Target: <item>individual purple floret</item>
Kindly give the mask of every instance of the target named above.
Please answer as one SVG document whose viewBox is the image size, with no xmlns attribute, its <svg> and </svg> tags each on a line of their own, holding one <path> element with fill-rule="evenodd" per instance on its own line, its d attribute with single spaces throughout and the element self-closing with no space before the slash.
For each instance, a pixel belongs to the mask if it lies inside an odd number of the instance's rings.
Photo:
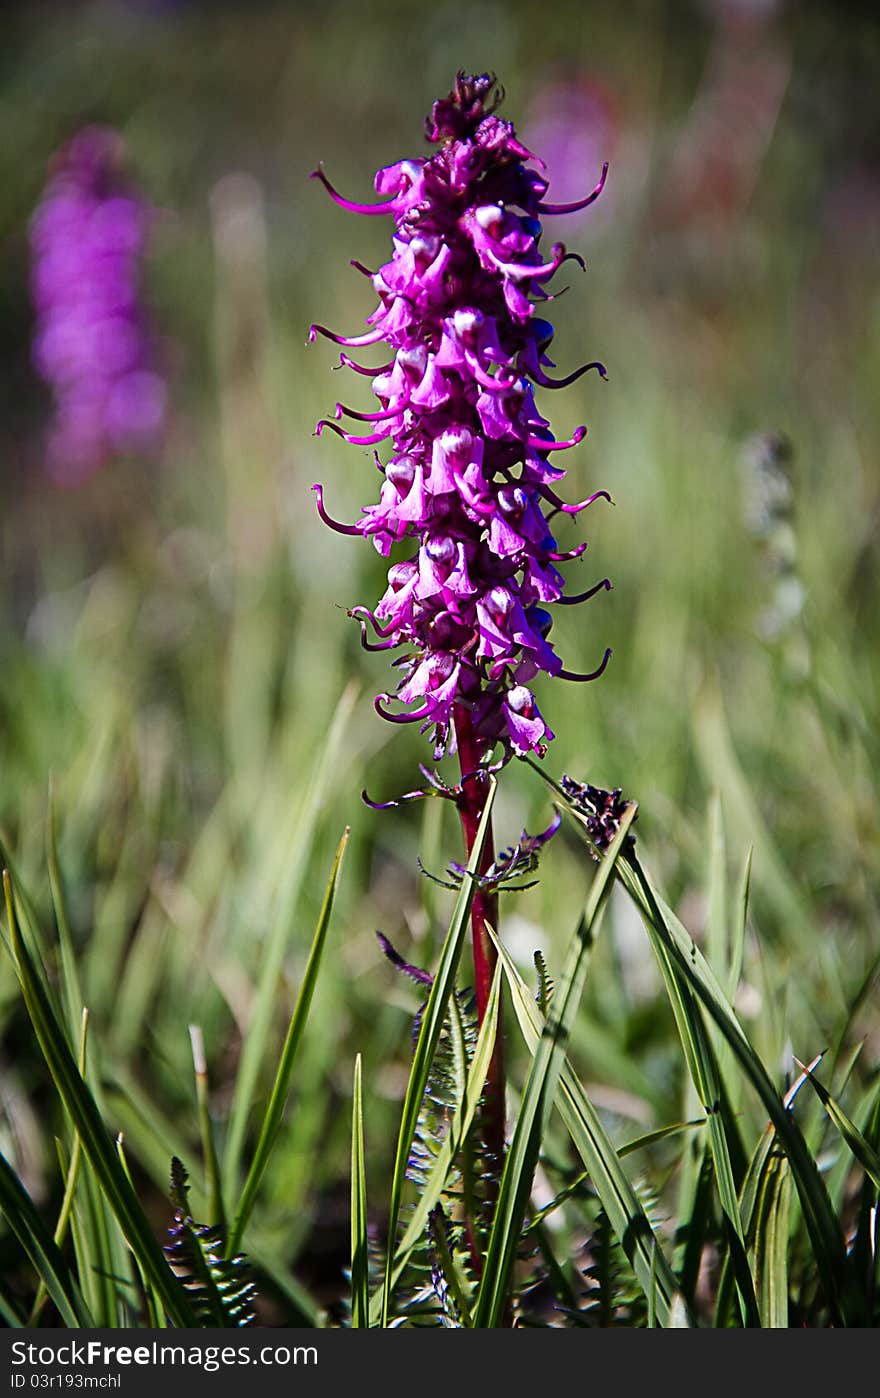
<svg viewBox="0 0 880 1398">
<path fill-rule="evenodd" d="M 122 139 L 112 130 L 92 126 L 75 135 L 54 160 L 48 183 L 31 225 L 32 289 L 37 316 L 33 347 L 34 366 L 53 391 L 54 414 L 46 449 L 48 470 L 61 484 L 79 484 L 115 454 L 152 454 L 160 443 L 166 412 L 166 385 L 158 370 L 153 335 L 141 298 L 140 268 L 152 215 L 147 203 L 122 177 Z"/>
<path fill-rule="evenodd" d="M 500 741 L 507 754 L 543 753 L 552 734 L 539 709 L 531 684 L 542 673 L 579 681 L 601 675 L 611 651 L 590 675 L 571 674 L 548 641 L 553 604 L 583 600 L 611 584 L 606 579 L 578 597 L 566 597 L 558 564 L 581 555 L 586 543 L 563 549 L 549 528 L 552 517 L 577 514 L 607 491 L 571 505 L 560 499 L 558 454 L 581 441 L 587 429 L 579 426 L 568 440 L 557 440 L 535 402 L 535 388 L 561 388 L 592 368 L 605 378 L 604 366 L 592 362 L 559 379 L 547 354 L 554 328 L 535 310 L 552 299 L 546 285 L 564 263 L 582 261 L 559 243 L 540 251 L 541 218 L 585 208 L 600 195 L 606 173 L 588 196 L 570 205 L 546 203 L 548 180 L 528 163 L 535 158 L 516 138 L 513 126 L 494 114 L 500 98 L 494 77 L 459 75 L 451 94 L 435 104 L 426 131 L 436 153 L 380 169 L 374 182 L 382 202 L 367 206 L 343 200 L 320 169 L 314 172 L 338 204 L 356 212 L 394 217 L 393 256 L 376 273 L 354 263 L 371 281 L 380 301 L 363 335 L 346 336 L 312 325 L 310 341 L 320 334 L 344 347 L 339 363 L 369 377 L 380 408 L 367 414 L 337 403 L 334 416 L 318 423 L 317 435 L 329 428 L 354 445 L 387 449 L 385 461 L 373 452 L 382 479 L 378 503 L 366 506 L 355 525 L 341 525 L 327 514 L 320 485 L 314 486 L 320 518 L 340 532 L 367 536 L 385 557 L 404 540 L 417 540 L 417 553 L 390 564 L 387 589 L 373 610 L 353 607 L 366 649 L 408 649 L 395 663 L 402 676 L 395 692 L 379 694 L 375 707 L 384 718 L 433 730 L 436 757 L 458 736 L 466 713 L 475 748 L 485 756 Z M 383 344 L 386 361 L 371 369 L 348 352 Z M 339 425 L 345 417 L 363 424 L 353 429 Z"/>
</svg>

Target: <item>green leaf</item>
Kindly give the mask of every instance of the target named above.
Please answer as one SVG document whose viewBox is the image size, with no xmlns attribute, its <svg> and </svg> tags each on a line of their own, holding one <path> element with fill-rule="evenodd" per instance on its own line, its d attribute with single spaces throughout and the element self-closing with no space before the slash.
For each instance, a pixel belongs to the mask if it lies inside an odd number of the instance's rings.
<svg viewBox="0 0 880 1398">
<path fill-rule="evenodd" d="M 716 1055 L 697 1000 L 662 938 L 657 937 L 652 921 L 647 926 L 673 1012 L 681 1044 L 693 1083 L 707 1116 L 708 1132 L 717 1187 L 733 1262 L 743 1321 L 746 1325 L 760 1325 L 759 1308 L 745 1250 L 745 1241 L 728 1136 L 731 1116 L 723 1110 L 724 1092 Z M 721 902 L 716 894 L 715 903 Z"/>
<path fill-rule="evenodd" d="M 754 1251 L 757 1286 L 762 1326 L 769 1328 L 788 1328 L 788 1250 L 790 1203 L 790 1166 L 784 1155 L 776 1151 L 770 1154 L 757 1201 Z"/>
<path fill-rule="evenodd" d="M 293 927 L 293 917 L 303 880 L 307 873 L 317 820 L 326 785 L 354 700 L 354 690 L 348 689 L 343 695 L 329 726 L 325 743 L 316 763 L 305 795 L 298 804 L 298 817 L 291 835 L 284 885 L 277 898 L 277 912 L 267 937 L 259 970 L 253 1015 L 243 1047 L 236 1079 L 224 1159 L 224 1177 L 228 1196 L 236 1190 L 250 1111 L 258 1091 L 260 1071 L 267 1058 L 277 1001 L 278 982 L 284 957 Z"/>
<path fill-rule="evenodd" d="M 599 1116 L 569 1064 L 566 1060 L 561 1071 L 556 1107 L 589 1174 L 616 1237 L 646 1296 L 656 1287 L 655 1306 L 658 1322 L 665 1326 L 687 1324 L 687 1312 L 674 1274 L 659 1244 L 655 1247 L 655 1234 L 641 1202 L 620 1163 L 619 1156 Z M 532 995 L 503 944 L 495 937 L 495 942 L 512 994 L 513 1006 L 526 1046 L 531 1054 L 536 1053 L 546 1027 Z"/>
<path fill-rule="evenodd" d="M 880 1156 L 811 1070 L 795 1058 L 795 1062 L 807 1078 L 855 1158 L 869 1176 L 876 1187 L 880 1189 Z"/>
<path fill-rule="evenodd" d="M 181 1161 L 174 1156 L 171 1163 L 171 1197 L 175 1207 L 174 1223 L 169 1231 L 172 1241 L 168 1249 L 169 1256 L 201 1327 L 239 1328 L 252 1323 L 255 1291 L 245 1256 L 231 1252 L 224 1244 L 220 1227 L 195 1223 L 189 1206 L 187 1173 Z"/>
<path fill-rule="evenodd" d="M 20 933 L 13 903 L 11 881 L 7 872 L 3 872 L 11 946 L 25 1004 L 42 1051 L 62 1101 L 80 1137 L 83 1151 L 130 1247 L 135 1251 L 145 1272 L 155 1285 L 170 1318 L 175 1325 L 185 1327 L 195 1324 L 192 1311 L 153 1234 L 149 1222 L 120 1164 L 114 1147 L 92 1095 L 73 1058 L 67 1040 Z"/>
<path fill-rule="evenodd" d="M 41 1220 L 29 1196 L 4 1156 L 0 1153 L 0 1209 L 34 1266 L 46 1290 L 56 1306 L 66 1326 L 74 1328 L 94 1328 L 94 1321 L 81 1293 L 80 1289 L 56 1243 Z"/>
<path fill-rule="evenodd" d="M 637 860 L 630 865 L 621 865 L 621 878 L 639 908 L 650 936 L 654 936 L 718 1025 L 742 1069 L 768 1112 L 788 1158 L 829 1304 L 843 1323 L 860 1315 L 861 1306 L 853 1288 L 840 1229 L 819 1171 L 799 1128 L 777 1092 L 765 1068 L 740 1025 L 717 980 L 696 945 L 671 912 L 657 898 Z"/>
<path fill-rule="evenodd" d="M 50 887 L 57 925 L 61 958 L 61 975 L 64 1004 L 67 1016 L 71 1044 L 75 1043 L 79 1029 L 84 1000 L 79 979 L 57 852 L 54 811 L 54 783 L 50 781 L 46 826 L 46 850 Z"/>
<path fill-rule="evenodd" d="M 352 1328 L 367 1328 L 369 1324 L 369 1280 L 366 1192 L 362 1088 L 362 1060 L 359 1052 L 355 1059 L 352 1106 L 351 1201 L 351 1250 Z"/>
<path fill-rule="evenodd" d="M 210 1223 L 219 1225 L 221 1232 L 225 1233 L 226 1225 L 220 1177 L 220 1167 L 214 1139 L 214 1134 L 210 1111 L 208 1075 L 203 1033 L 200 1026 L 191 1023 L 189 1028 L 195 1080 L 197 1109 L 207 1190 L 207 1218 Z"/>
<path fill-rule="evenodd" d="M 391 1284 L 392 1290 L 399 1280 L 413 1251 L 423 1238 L 431 1210 L 439 1202 L 458 1152 L 464 1146 L 475 1120 L 494 1049 L 499 1014 L 502 968 L 500 960 L 496 967 L 484 1016 L 471 1061 L 461 1105 L 452 1117 L 446 1134 L 435 1156 L 425 1185 L 419 1192 L 403 1236 L 395 1253 Z M 381 1292 L 373 1298 L 371 1310 L 377 1321 L 380 1317 Z"/>
<path fill-rule="evenodd" d="M 65 1173 L 65 1187 L 58 1218 L 53 1235 L 53 1239 L 57 1247 L 61 1248 L 67 1233 L 78 1179 L 81 1154 L 81 1144 L 78 1134 L 74 1134 L 73 1144 L 69 1164 Z M 89 1018 L 87 1009 L 82 1010 L 78 1065 L 80 1072 L 84 1075 L 86 1067 L 86 1049 Z M 41 1280 L 27 1323 L 30 1328 L 36 1326 L 48 1293 L 44 1282 Z M 61 1144 L 56 1137 L 56 1145 L 60 1148 Z"/>
<path fill-rule="evenodd" d="M 753 850 L 751 846 L 747 852 L 739 882 L 732 933 L 730 963 L 727 981 L 727 993 L 731 1001 L 735 997 L 742 973 L 749 903 Z"/>
<path fill-rule="evenodd" d="M 537 1160 L 565 1058 L 565 1049 L 583 992 L 598 921 L 615 866 L 636 811 L 636 806 L 627 807 L 613 844 L 604 857 L 590 889 L 587 904 L 574 937 L 545 1028 L 535 1052 L 507 1153 L 474 1315 L 475 1328 L 495 1328 L 500 1324 L 507 1304 L 511 1273 L 520 1243 Z"/>
<path fill-rule="evenodd" d="M 618 875 L 639 909 L 649 935 L 653 932 L 719 1027 L 740 1066 L 767 1111 L 790 1161 L 793 1180 L 799 1196 L 828 1303 L 841 1323 L 858 1322 L 864 1310 L 848 1268 L 843 1239 L 825 1186 L 799 1127 L 778 1094 L 764 1066 L 744 1032 L 720 984 L 691 937 L 669 908 L 657 897 L 637 860 L 618 864 Z M 589 842 L 561 787 L 530 759 L 524 759 L 559 796 L 568 814 L 574 818 L 585 840 Z"/>
<path fill-rule="evenodd" d="M 481 858 L 488 832 L 497 786 L 495 779 L 490 776 L 484 810 L 447 934 L 440 955 L 438 966 L 423 1014 L 405 1095 L 395 1157 L 390 1197 L 385 1281 L 382 1296 L 382 1327 L 388 1326 L 394 1266 L 395 1240 L 409 1155 L 415 1133 L 431 1063 L 441 1034 L 465 936 Z"/>
<path fill-rule="evenodd" d="M 645 1134 L 616 1148 L 618 1157 L 622 1159 L 667 1138 L 693 1128 L 701 1128 L 705 1126 L 705 1118 L 684 1122 L 678 1122 Z M 551 1201 L 535 1214 L 525 1231 L 526 1236 L 541 1225 L 543 1221 L 569 1198 L 578 1192 L 591 1178 L 590 1171 L 584 1171 L 557 1193 Z"/>
<path fill-rule="evenodd" d="M 290 1020 L 275 1079 L 229 1237 L 229 1250 L 234 1253 L 239 1246 L 273 1147 L 279 1132 L 287 1099 L 291 1076 L 310 1009 L 326 942 L 337 881 L 350 832 L 347 826 L 339 843 L 313 938 L 308 960 L 296 1003 Z"/>
</svg>

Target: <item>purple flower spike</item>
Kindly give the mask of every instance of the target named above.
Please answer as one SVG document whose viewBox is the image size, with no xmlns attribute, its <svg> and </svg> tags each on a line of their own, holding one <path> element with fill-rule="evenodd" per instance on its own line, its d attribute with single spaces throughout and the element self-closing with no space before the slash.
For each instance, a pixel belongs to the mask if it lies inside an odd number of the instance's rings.
<svg viewBox="0 0 880 1398">
<path fill-rule="evenodd" d="M 54 160 L 50 179 L 31 223 L 32 291 L 37 314 L 33 345 L 34 366 L 53 391 L 54 417 L 46 447 L 47 468 L 60 484 L 79 485 L 111 457 L 122 454 L 154 455 L 161 443 L 167 408 L 167 388 L 158 368 L 154 340 L 140 294 L 140 268 L 153 212 L 122 176 L 122 139 L 111 130 L 92 126 L 75 136 Z"/>
<path fill-rule="evenodd" d="M 379 409 L 367 412 L 337 404 L 334 416 L 318 423 L 355 446 L 389 444 L 387 462 L 375 457 L 383 477 L 379 502 L 365 506 L 356 525 L 340 525 L 325 512 L 320 487 L 315 487 L 320 518 L 338 532 L 368 535 L 383 556 L 410 540 L 414 552 L 389 568 L 387 590 L 374 609 L 353 608 L 366 650 L 407 647 L 398 661 L 399 688 L 376 696 L 375 710 L 389 721 L 432 729 L 435 758 L 455 742 L 456 715 L 466 714 L 484 758 L 499 741 L 506 756 L 543 752 L 551 734 L 530 686 L 539 673 L 581 681 L 601 675 L 611 652 L 590 676 L 567 671 L 546 638 L 552 622 L 546 606 L 579 602 L 611 587 L 607 579 L 579 596 L 564 596 L 564 580 L 553 564 L 578 557 L 586 547 L 560 548 L 548 525 L 553 515 L 575 515 L 609 493 L 602 490 L 569 505 L 552 488 L 565 474 L 549 456 L 578 446 L 587 432 L 581 425 L 568 437 L 556 437 L 535 403 L 535 388 L 562 388 L 593 368 L 605 379 L 605 367 L 594 361 L 559 379 L 547 375 L 553 326 L 535 314 L 536 305 L 554 299 L 546 284 L 567 261 L 583 262 L 560 242 L 541 254 L 541 216 L 584 209 L 599 196 L 606 174 L 586 198 L 569 205 L 547 203 L 548 180 L 528 163 L 536 160 L 496 112 L 501 97 L 493 77 L 459 74 L 450 96 L 435 103 L 425 128 L 435 153 L 385 167 L 375 177 L 376 203 L 356 203 L 342 197 L 320 168 L 314 172 L 334 200 L 349 211 L 394 218 L 392 258 L 374 273 L 357 261 L 352 265 L 371 280 L 379 301 L 363 335 L 342 336 L 316 323 L 309 333 L 350 349 L 382 343 L 390 352 L 374 371 L 341 354 L 339 365 L 371 378 Z M 354 435 L 338 424 L 341 416 L 373 426 L 366 435 Z"/>
</svg>

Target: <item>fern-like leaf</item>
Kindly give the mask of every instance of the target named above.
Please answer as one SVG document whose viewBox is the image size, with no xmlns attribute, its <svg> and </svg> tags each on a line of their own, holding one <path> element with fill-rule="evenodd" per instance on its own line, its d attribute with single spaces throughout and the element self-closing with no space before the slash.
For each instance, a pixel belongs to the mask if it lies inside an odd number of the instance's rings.
<svg viewBox="0 0 880 1398">
<path fill-rule="evenodd" d="M 193 1219 L 188 1200 L 189 1188 L 187 1171 L 179 1159 L 173 1156 L 171 1163 L 170 1196 L 175 1208 L 174 1221 L 169 1231 L 172 1241 L 164 1248 L 170 1264 L 187 1292 L 201 1327 L 240 1328 L 254 1321 L 253 1303 L 256 1295 L 246 1259 L 242 1253 L 228 1259 L 224 1255 L 224 1240 L 221 1228 L 198 1223 Z"/>
<path fill-rule="evenodd" d="M 536 1002 L 543 1016 L 547 1016 L 548 1008 L 555 989 L 554 982 L 547 970 L 545 959 L 541 951 L 536 949 L 533 955 L 538 980 L 537 985 Z"/>
</svg>

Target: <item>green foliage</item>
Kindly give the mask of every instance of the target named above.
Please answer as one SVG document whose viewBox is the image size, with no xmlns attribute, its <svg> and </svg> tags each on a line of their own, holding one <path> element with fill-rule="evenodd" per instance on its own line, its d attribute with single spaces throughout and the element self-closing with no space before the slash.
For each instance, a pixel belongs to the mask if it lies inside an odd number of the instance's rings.
<svg viewBox="0 0 880 1398">
<path fill-rule="evenodd" d="M 324 7 L 320 34 L 284 4 L 182 7 L 109 25 L 95 7 L 22 7 L 10 28 L 0 114 L 16 136 L 1 153 L 0 424 L 5 464 L 0 611 L 0 843 L 12 885 L 0 963 L 0 1313 L 8 1324 L 190 1324 L 194 1307 L 164 1257 L 168 1158 L 188 1161 L 192 1215 L 244 1245 L 255 1272 L 259 1323 L 331 1324 L 360 1323 L 461 1325 L 474 1318 L 478 1277 L 465 1232 L 466 1175 L 496 1023 L 506 1027 L 510 1140 L 526 1107 L 540 1144 L 521 1126 L 515 1237 L 504 1241 L 495 1290 L 522 1324 L 878 1325 L 878 758 L 877 314 L 872 134 L 878 101 L 863 55 L 877 52 L 877 22 L 865 6 L 842 28 L 829 7 L 779 7 L 743 65 L 736 32 L 647 5 L 631 12 L 566 0 L 539 27 L 526 0 L 496 6 L 496 66 L 527 145 L 540 127 L 541 89 L 573 70 L 613 95 L 609 185 L 591 215 L 559 236 L 589 256 L 588 297 L 554 302 L 560 374 L 581 346 L 608 364 L 609 381 L 573 384 L 566 413 L 589 424 L 591 448 L 565 454 L 572 500 L 606 486 L 618 507 L 587 521 L 588 559 L 564 566 L 576 589 L 608 574 L 615 586 L 582 613 L 559 609 L 552 638 L 569 669 L 590 670 L 607 643 L 615 655 L 599 685 L 546 684 L 537 697 L 555 732 L 546 770 L 633 793 L 640 802 L 637 863 L 619 863 L 553 1091 L 527 1093 L 544 1030 L 561 1011 L 567 947 L 598 868 L 572 814 L 544 853 L 539 884 L 502 903 L 501 968 L 483 1030 L 464 1052 L 453 1017 L 468 1004 L 465 918 L 456 970 L 444 945 L 456 896 L 416 874 L 462 857 L 448 801 L 376 814 L 358 806 L 360 786 L 387 797 L 415 786 L 423 739 L 377 721 L 370 696 L 387 681 L 383 657 L 361 653 L 344 611 L 381 593 L 387 561 L 330 540 L 312 516 L 311 482 L 325 478 L 338 517 L 354 519 L 374 485 L 311 427 L 327 407 L 327 367 L 303 346 L 311 320 L 355 330 L 374 305 L 345 259 L 386 260 L 387 226 L 338 218 L 306 178 L 321 158 L 353 194 L 382 160 L 418 153 L 418 114 L 485 39 L 479 8 L 438 0 L 428 51 L 417 13 L 377 0 L 369 44 L 395 31 L 395 80 L 378 103 L 374 62 L 350 66 L 356 7 Z M 31 366 L 26 226 L 53 151 L 78 126 L 97 119 L 121 129 L 136 178 L 161 208 L 146 279 L 172 366 L 173 429 L 162 461 L 114 460 L 79 490 L 60 490 L 40 468 L 46 406 Z M 374 949 L 379 926 L 445 980 L 412 1080 L 411 1003 Z M 495 818 L 500 843 L 547 824 L 547 788 L 517 762 L 501 774 Z M 729 73 L 774 99 L 727 126 L 731 157 L 719 195 L 715 119 Z M 787 504 L 757 529 L 753 498 L 771 463 Z M 415 1141 L 426 1151 L 420 1188 L 406 1174 Z M 362 1124 L 349 1237 L 353 1122 Z M 204 1040 L 194 1093 L 189 1026 Z M 344 828 L 345 874 L 326 887 Z M 558 518 L 562 549 L 579 542 L 574 522 Z"/>
<path fill-rule="evenodd" d="M 168 1258 L 188 1296 L 197 1324 L 203 1327 L 241 1327 L 252 1323 L 255 1288 L 250 1276 L 247 1260 L 243 1254 L 227 1255 L 223 1229 L 218 1225 L 197 1224 L 190 1211 L 188 1175 L 181 1161 L 174 1156 L 171 1163 L 170 1196 L 175 1208 L 173 1223 L 169 1231 L 173 1242 L 166 1246 Z"/>
</svg>

